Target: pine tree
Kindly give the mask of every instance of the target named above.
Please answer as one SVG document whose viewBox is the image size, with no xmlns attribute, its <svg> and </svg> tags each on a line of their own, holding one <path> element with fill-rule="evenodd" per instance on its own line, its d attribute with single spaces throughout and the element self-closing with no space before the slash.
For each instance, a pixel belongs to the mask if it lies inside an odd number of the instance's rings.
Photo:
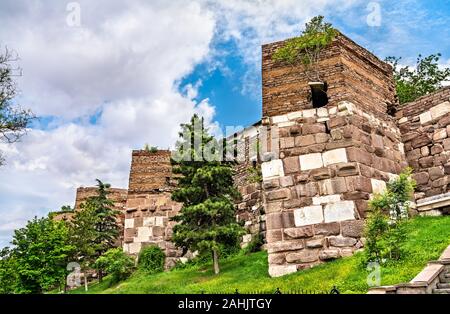
<svg viewBox="0 0 450 314">
<path fill-rule="evenodd" d="M 178 183 L 177 188 L 172 195 L 172 199 L 183 204 L 181 211 L 173 220 L 179 222 L 174 228 L 173 240 L 177 246 L 194 251 L 205 252 L 211 251 L 215 274 L 219 274 L 219 256 L 224 247 L 238 243 L 240 237 L 244 232 L 242 227 L 237 222 L 235 216 L 235 206 L 234 201 L 241 196 L 233 184 L 233 170 L 231 163 L 222 160 L 222 152 L 217 141 L 208 134 L 208 130 L 204 128 L 204 121 L 195 114 L 191 119 L 190 124 L 181 124 L 182 132 L 179 133 L 181 140 L 177 142 L 173 160 L 174 167 L 173 172 L 178 175 Z"/>
</svg>

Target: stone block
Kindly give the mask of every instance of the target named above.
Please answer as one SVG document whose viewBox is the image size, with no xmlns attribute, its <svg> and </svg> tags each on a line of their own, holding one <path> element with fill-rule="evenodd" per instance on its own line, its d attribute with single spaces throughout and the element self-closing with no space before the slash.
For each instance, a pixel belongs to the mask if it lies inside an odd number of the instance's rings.
<svg viewBox="0 0 450 314">
<path fill-rule="evenodd" d="M 281 187 L 286 187 L 293 186 L 294 184 L 294 182 L 292 176 L 284 176 L 286 177 L 281 177 L 280 179 L 280 183 Z"/>
<path fill-rule="evenodd" d="M 348 161 L 347 158 L 346 149 L 344 148 L 339 148 L 341 149 L 336 149 L 324 152 L 322 155 L 322 158 L 324 166 L 326 167 L 333 164 L 341 163 L 345 163 Z"/>
<path fill-rule="evenodd" d="M 310 177 L 317 181 L 326 179 L 330 178 L 334 176 L 334 171 L 330 168 L 317 168 L 319 169 L 314 169 L 310 171 Z"/>
<path fill-rule="evenodd" d="M 128 253 L 131 254 L 138 254 L 140 252 L 142 245 L 142 243 L 138 242 L 128 243 Z"/>
<path fill-rule="evenodd" d="M 289 199 L 290 197 L 290 190 L 287 188 L 282 188 L 284 189 L 280 189 L 272 191 L 266 192 L 266 194 L 267 200 L 272 201 L 276 200 Z"/>
<path fill-rule="evenodd" d="M 278 242 L 278 241 L 282 241 L 282 233 L 281 229 L 278 229 L 274 230 L 267 230 L 266 233 L 266 239 L 267 243 Z"/>
<path fill-rule="evenodd" d="M 321 251 L 320 250 L 319 257 L 320 259 L 326 261 L 324 260 L 329 260 L 336 259 L 340 257 L 340 253 L 338 249 L 326 249 Z"/>
<path fill-rule="evenodd" d="M 296 191 L 298 196 L 301 197 L 311 197 L 316 195 L 318 191 L 317 184 L 316 182 L 311 182 L 304 184 L 300 184 L 296 186 Z"/>
<path fill-rule="evenodd" d="M 298 270 L 297 269 L 296 265 L 269 265 L 269 275 L 272 277 L 280 277 L 289 274 L 294 273 Z"/>
<path fill-rule="evenodd" d="M 267 230 L 278 229 L 284 228 L 283 227 L 283 220 L 281 211 L 276 213 L 268 213 L 266 216 L 266 226 Z"/>
<path fill-rule="evenodd" d="M 372 179 L 371 178 L 371 182 L 373 193 L 382 193 L 385 191 L 386 187 L 386 182 L 382 180 Z"/>
<path fill-rule="evenodd" d="M 325 223 L 342 221 L 349 220 L 355 220 L 355 205 L 353 201 L 342 201 L 339 202 L 328 204 L 324 207 L 324 217 Z"/>
<path fill-rule="evenodd" d="M 337 236 L 332 236 L 334 237 L 329 237 L 328 240 L 330 246 L 339 247 L 349 247 L 353 246 L 357 243 L 357 239 L 349 237 Z"/>
<path fill-rule="evenodd" d="M 341 201 L 341 196 L 340 194 L 336 194 L 334 195 L 329 195 L 313 197 L 312 200 L 312 204 L 315 205 L 321 205 L 338 202 Z"/>
<path fill-rule="evenodd" d="M 283 202 L 284 208 L 287 209 L 298 208 L 307 206 L 312 205 L 312 198 L 308 197 L 302 197 L 295 199 L 287 200 Z"/>
<path fill-rule="evenodd" d="M 264 180 L 271 179 L 284 176 L 283 164 L 282 160 L 278 159 L 262 163 L 261 167 L 262 171 L 263 178 Z"/>
<path fill-rule="evenodd" d="M 427 112 L 423 112 L 419 117 L 420 121 L 421 124 L 425 124 L 431 121 L 432 119 L 432 117 L 430 111 L 425 111 Z"/>
<path fill-rule="evenodd" d="M 151 226 L 155 225 L 155 217 L 144 217 L 143 220 L 143 226 Z"/>
<path fill-rule="evenodd" d="M 299 172 L 300 168 L 299 159 L 298 157 L 285 157 L 287 158 L 283 159 L 284 167 L 284 173 L 286 174 L 290 174 Z"/>
<path fill-rule="evenodd" d="M 134 228 L 134 218 L 129 218 L 131 219 L 125 219 L 124 227 L 127 229 L 128 228 Z"/>
<path fill-rule="evenodd" d="M 365 221 L 363 220 L 356 220 L 354 221 L 345 221 L 341 222 L 341 228 L 342 236 L 347 237 L 359 238 L 363 236 L 365 225 Z"/>
<path fill-rule="evenodd" d="M 315 235 L 322 235 L 327 236 L 332 235 L 336 235 L 340 234 L 340 224 L 336 222 L 334 223 L 327 223 L 315 225 L 313 227 Z"/>
<path fill-rule="evenodd" d="M 336 194 L 343 193 L 347 192 L 347 188 L 346 181 L 344 177 L 336 177 L 338 178 L 322 180 L 318 182 L 319 190 L 320 195 L 331 195 Z"/>
<path fill-rule="evenodd" d="M 302 171 L 320 168 L 324 167 L 323 166 L 322 157 L 322 153 L 314 153 L 312 154 L 300 155 L 299 158 L 300 164 L 300 168 Z"/>
<path fill-rule="evenodd" d="M 269 243 L 267 245 L 267 250 L 269 254 L 287 251 L 295 251 L 300 250 L 304 248 L 304 245 L 303 240 L 292 240 L 288 241 L 284 241 Z"/>
<path fill-rule="evenodd" d="M 359 148 L 353 147 L 348 147 L 347 149 L 346 147 L 347 153 L 348 161 L 353 162 L 358 162 L 368 166 L 372 166 L 372 155 L 369 153 Z"/>
<path fill-rule="evenodd" d="M 268 261 L 270 265 L 275 264 L 283 264 L 286 262 L 285 255 L 284 253 L 272 253 L 274 254 L 269 254 L 268 259 Z"/>
<path fill-rule="evenodd" d="M 302 136 L 299 136 L 295 137 L 295 146 L 298 147 L 302 147 L 309 146 L 315 144 L 315 139 L 314 135 L 306 135 Z"/>
<path fill-rule="evenodd" d="M 430 168 L 428 172 L 431 180 L 435 180 L 441 178 L 445 175 L 444 170 L 440 167 L 432 167 L 434 168 Z"/>
<path fill-rule="evenodd" d="M 423 146 L 425 146 L 431 143 L 432 143 L 432 139 L 427 135 L 429 134 L 423 133 L 425 134 L 421 134 L 416 137 L 412 139 L 411 144 L 413 148 L 419 148 Z"/>
<path fill-rule="evenodd" d="M 284 234 L 290 238 L 293 239 L 298 239 L 303 238 L 312 237 L 314 233 L 313 232 L 313 227 L 311 226 L 305 226 L 307 227 L 294 228 L 290 228 L 284 229 Z"/>
<path fill-rule="evenodd" d="M 359 171 L 358 164 L 354 162 L 352 163 L 344 163 L 337 165 L 337 170 L 336 172 L 337 176 L 343 177 L 350 176 L 354 176 L 359 174 Z"/>
<path fill-rule="evenodd" d="M 431 147 L 431 153 L 432 155 L 436 155 L 441 153 L 443 152 L 443 148 L 442 145 L 438 144 L 436 144 Z"/>
<path fill-rule="evenodd" d="M 437 141 L 447 138 L 447 133 L 446 129 L 439 129 L 435 131 L 433 135 L 433 141 Z"/>
<path fill-rule="evenodd" d="M 298 226 L 304 226 L 308 225 L 317 224 L 323 222 L 324 217 L 323 215 L 322 206 L 307 206 L 309 207 L 305 207 L 297 209 L 294 212 L 295 225 Z"/>
<path fill-rule="evenodd" d="M 315 117 L 316 113 L 316 109 L 310 109 L 306 110 L 303 110 L 303 117 L 306 118 L 311 118 Z"/>
<path fill-rule="evenodd" d="M 428 146 L 425 146 L 420 148 L 421 156 L 425 157 L 430 155 L 430 150 Z"/>
<path fill-rule="evenodd" d="M 313 250 L 305 250 L 300 252 L 288 253 L 286 256 L 286 261 L 289 263 L 310 263 L 318 260 L 319 258 L 319 254 L 317 251 Z"/>
<path fill-rule="evenodd" d="M 449 100 L 431 108 L 430 111 L 431 116 L 433 120 L 437 119 L 450 112 L 450 104 Z"/>
<path fill-rule="evenodd" d="M 312 124 L 303 124 L 302 127 L 302 134 L 304 135 L 321 133 L 325 133 L 326 131 L 325 125 L 322 123 L 316 123 Z"/>
<path fill-rule="evenodd" d="M 274 116 L 272 118 L 272 123 L 276 124 L 280 123 L 287 122 L 289 121 L 287 113 L 286 115 L 282 115 Z"/>
<path fill-rule="evenodd" d="M 324 246 L 325 238 L 324 238 L 320 237 L 322 238 L 318 238 L 307 240 L 306 243 L 306 247 L 309 248 L 320 248 Z"/>
</svg>

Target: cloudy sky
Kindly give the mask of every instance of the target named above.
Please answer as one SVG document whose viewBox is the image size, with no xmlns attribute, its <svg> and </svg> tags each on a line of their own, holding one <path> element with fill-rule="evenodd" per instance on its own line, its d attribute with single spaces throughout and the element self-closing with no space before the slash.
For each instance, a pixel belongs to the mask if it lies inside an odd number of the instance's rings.
<svg viewBox="0 0 450 314">
<path fill-rule="evenodd" d="M 97 177 L 117 187 L 127 188 L 131 150 L 143 147 L 145 143 L 162 148 L 169 148 L 176 139 L 179 124 L 186 121 L 194 113 L 200 113 L 216 131 L 227 126 L 245 126 L 257 121 L 261 116 L 260 51 L 261 44 L 297 35 L 305 22 L 315 15 L 322 14 L 340 30 L 382 58 L 392 55 L 404 57 L 404 64 L 413 63 L 418 54 L 443 53 L 442 63 L 450 65 L 450 0 L 417 1 L 413 0 L 388 1 L 336 0 L 228 0 L 224 1 L 194 0 L 154 0 L 150 1 L 82 0 L 75 2 L 56 0 L 0 0 L 0 46 L 6 46 L 18 53 L 23 74 L 18 80 L 21 93 L 16 101 L 26 108 L 31 108 L 39 118 L 19 144 L 0 146 L 8 164 L 0 168 L 0 247 L 8 245 L 13 230 L 24 225 L 33 215 L 41 216 L 66 204 L 73 205 L 76 187 L 92 185 Z"/>
</svg>

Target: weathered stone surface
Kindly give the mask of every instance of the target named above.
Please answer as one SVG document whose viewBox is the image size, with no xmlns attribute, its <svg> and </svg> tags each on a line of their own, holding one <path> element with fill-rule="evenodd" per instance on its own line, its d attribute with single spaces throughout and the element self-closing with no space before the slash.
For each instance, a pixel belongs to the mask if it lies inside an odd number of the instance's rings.
<svg viewBox="0 0 450 314">
<path fill-rule="evenodd" d="M 269 264 L 282 264 L 286 262 L 285 255 L 285 253 L 273 253 L 268 255 L 268 260 Z"/>
<path fill-rule="evenodd" d="M 357 163 L 345 163 L 337 165 L 337 176 L 343 177 L 350 176 L 358 175 L 359 173 L 359 171 Z"/>
<path fill-rule="evenodd" d="M 418 185 L 423 185 L 429 182 L 429 176 L 428 172 L 420 172 L 418 173 L 413 174 L 413 179 L 416 181 Z"/>
<path fill-rule="evenodd" d="M 450 103 L 449 101 L 445 101 L 445 102 L 433 107 L 429 110 L 431 114 L 431 116 L 433 120 L 437 119 L 450 112 Z"/>
<path fill-rule="evenodd" d="M 286 261 L 289 263 L 310 263 L 318 260 L 319 259 L 319 255 L 317 251 L 311 250 L 304 250 L 304 251 L 292 253 L 288 253 L 286 256 Z"/>
<path fill-rule="evenodd" d="M 320 196 L 321 195 L 329 195 L 343 193 L 347 191 L 347 187 L 346 183 L 345 178 L 341 177 L 336 177 L 338 178 L 322 180 L 318 182 Z"/>
<path fill-rule="evenodd" d="M 342 236 L 347 237 L 359 238 L 363 236 L 365 225 L 365 221 L 363 220 L 356 220 L 354 221 L 345 221 L 341 222 L 341 228 Z"/>
<path fill-rule="evenodd" d="M 284 208 L 288 209 L 304 207 L 311 205 L 312 205 L 312 198 L 310 197 L 302 197 L 300 198 L 289 200 L 284 201 Z"/>
<path fill-rule="evenodd" d="M 281 229 L 276 229 L 274 230 L 267 230 L 266 233 L 266 241 L 269 243 L 275 242 L 282 241 L 283 237 L 282 238 L 282 233 Z"/>
<path fill-rule="evenodd" d="M 266 214 L 266 226 L 267 230 L 278 229 L 284 228 L 283 227 L 283 213 L 281 212 L 273 212 L 275 213 L 270 213 Z"/>
<path fill-rule="evenodd" d="M 271 201 L 285 199 L 289 199 L 290 197 L 290 190 L 287 188 L 283 188 L 285 189 L 280 189 L 272 191 L 266 193 L 267 197 L 268 200 Z"/>
<path fill-rule="evenodd" d="M 284 229 L 284 233 L 290 238 L 295 239 L 311 237 L 314 235 L 312 226 L 305 226 L 307 227 L 294 228 L 290 228 Z"/>
<path fill-rule="evenodd" d="M 338 202 L 329 204 L 324 207 L 324 219 L 325 223 L 342 221 L 355 219 L 355 205 L 353 201 L 342 201 Z"/>
<path fill-rule="evenodd" d="M 287 187 L 292 186 L 294 185 L 294 181 L 292 177 L 293 176 L 284 176 L 286 177 L 282 177 L 278 180 L 280 180 L 280 185 L 283 187 Z"/>
<path fill-rule="evenodd" d="M 319 256 L 321 260 L 329 260 L 336 259 L 340 257 L 340 253 L 338 249 L 326 249 L 321 251 L 320 250 Z"/>
<path fill-rule="evenodd" d="M 326 167 L 333 164 L 342 163 L 346 163 L 347 161 L 347 155 L 346 150 L 345 148 L 342 148 L 338 149 L 327 151 L 322 154 L 323 163 L 325 167 Z"/>
<path fill-rule="evenodd" d="M 321 224 L 318 224 L 313 226 L 314 231 L 315 235 L 322 235 L 327 236 L 332 235 L 336 235 L 340 234 L 340 224 L 338 223 L 325 223 Z"/>
<path fill-rule="evenodd" d="M 131 219 L 125 219 L 124 227 L 127 229 L 128 228 L 134 228 L 134 218 L 129 218 Z"/>
<path fill-rule="evenodd" d="M 323 238 L 317 238 L 315 239 L 311 239 L 306 241 L 306 247 L 309 248 L 320 248 L 324 246 L 325 239 Z"/>
<path fill-rule="evenodd" d="M 433 135 L 433 141 L 437 141 L 447 138 L 447 133 L 446 129 L 439 129 L 435 131 Z"/>
<path fill-rule="evenodd" d="M 322 206 L 309 206 L 307 207 L 299 208 L 294 211 L 295 225 L 298 226 L 303 226 L 315 224 L 323 222 L 324 218 L 323 213 Z"/>
<path fill-rule="evenodd" d="M 278 159 L 262 163 L 261 167 L 262 171 L 263 179 L 265 180 L 273 178 L 278 177 L 284 176 L 283 162 L 279 159 Z"/>
<path fill-rule="evenodd" d="M 345 247 L 354 246 L 357 242 L 356 238 L 338 236 L 336 237 L 329 237 L 328 239 L 330 246 L 341 247 Z"/>
<path fill-rule="evenodd" d="M 313 124 L 304 124 L 302 127 L 302 134 L 306 135 L 309 134 L 325 133 L 326 129 L 324 124 L 322 123 L 317 123 Z"/>
<path fill-rule="evenodd" d="M 293 251 L 300 250 L 304 248 L 304 244 L 302 240 L 291 240 L 289 241 L 282 241 L 278 242 L 268 243 L 267 248 L 269 254 L 274 253 L 286 251 Z"/>
<path fill-rule="evenodd" d="M 357 162 L 361 163 L 365 165 L 372 166 L 372 155 L 369 153 L 359 148 L 353 147 L 348 147 L 347 150 L 346 148 L 347 152 L 348 161 Z"/>
<path fill-rule="evenodd" d="M 435 180 L 440 178 L 444 176 L 445 175 L 444 170 L 440 167 L 434 167 L 430 169 L 429 170 L 429 175 L 431 180 Z"/>
<path fill-rule="evenodd" d="M 411 142 L 412 147 L 416 148 L 428 145 L 428 144 L 432 143 L 432 139 L 426 134 L 421 134 L 413 139 Z"/>
<path fill-rule="evenodd" d="M 329 195 L 313 197 L 312 200 L 312 204 L 315 205 L 322 205 L 326 204 L 339 202 L 341 200 L 341 196 L 340 194 L 337 194 L 333 195 Z"/>
<path fill-rule="evenodd" d="M 314 153 L 312 154 L 300 155 L 299 158 L 300 164 L 300 168 L 302 171 L 320 168 L 324 167 L 323 166 L 322 157 L 322 153 Z"/>
<path fill-rule="evenodd" d="M 315 139 L 314 135 L 310 134 L 310 135 L 299 136 L 295 137 L 295 146 L 298 147 L 302 147 L 309 146 L 315 144 Z"/>
<path fill-rule="evenodd" d="M 283 160 L 284 166 L 284 170 L 285 174 L 297 173 L 300 169 L 299 161 L 298 157 L 288 157 Z"/>
<path fill-rule="evenodd" d="M 327 179 L 332 177 L 333 176 L 333 172 L 332 169 L 328 168 L 317 168 L 319 169 L 314 169 L 310 171 L 310 175 L 313 179 L 317 181 Z"/>
<path fill-rule="evenodd" d="M 382 180 L 372 179 L 371 180 L 371 181 L 373 193 L 383 193 L 385 191 L 386 187 L 386 182 Z"/>
<path fill-rule="evenodd" d="M 297 269 L 296 265 L 269 265 L 269 275 L 272 277 L 280 277 L 288 274 L 293 273 L 297 271 Z"/>
</svg>

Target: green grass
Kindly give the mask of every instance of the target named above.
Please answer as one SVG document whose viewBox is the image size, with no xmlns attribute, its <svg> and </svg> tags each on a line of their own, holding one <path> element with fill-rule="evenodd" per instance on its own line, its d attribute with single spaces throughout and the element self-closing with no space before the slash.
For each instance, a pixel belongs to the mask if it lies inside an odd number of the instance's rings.
<svg viewBox="0 0 450 314">
<path fill-rule="evenodd" d="M 300 292 L 301 290 L 318 291 L 328 291 L 335 285 L 343 293 L 366 293 L 369 287 L 366 282 L 369 272 L 360 265 L 361 253 L 321 265 L 316 267 L 279 278 L 270 278 L 267 273 L 268 265 L 266 252 L 260 252 L 247 255 L 237 255 L 221 262 L 221 273 L 217 276 L 212 273 L 210 265 L 199 266 L 152 275 L 137 271 L 127 280 L 111 286 L 108 276 L 101 284 L 91 284 L 88 293 L 128 294 L 185 293 L 234 293 L 237 288 L 240 293 L 273 292 L 278 288 L 282 291 Z M 408 239 L 405 247 L 408 253 L 403 261 L 381 267 L 382 285 L 390 285 L 409 281 L 417 275 L 430 260 L 436 260 L 450 243 L 450 217 L 419 217 L 412 220 L 408 223 Z M 82 287 L 70 293 L 85 293 Z"/>
</svg>

